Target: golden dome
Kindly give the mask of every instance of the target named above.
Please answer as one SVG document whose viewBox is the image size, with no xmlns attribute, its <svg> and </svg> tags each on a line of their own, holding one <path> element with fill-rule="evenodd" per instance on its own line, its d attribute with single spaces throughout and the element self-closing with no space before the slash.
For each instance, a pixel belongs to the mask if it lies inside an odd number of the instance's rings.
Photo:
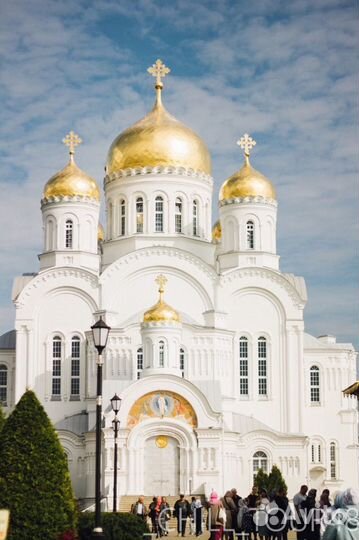
<svg viewBox="0 0 359 540">
<path fill-rule="evenodd" d="M 245 162 L 241 169 L 235 173 L 223 183 L 220 190 L 219 199 L 220 201 L 233 199 L 237 198 L 254 197 L 260 196 L 265 198 L 276 199 L 276 191 L 271 181 L 258 171 L 252 167 L 249 161 L 249 150 L 257 143 L 246 133 L 238 142 L 239 146 L 245 149 Z"/>
<path fill-rule="evenodd" d="M 152 111 L 139 121 L 121 133 L 113 142 L 108 153 L 107 164 L 107 175 L 128 168 L 145 167 L 182 167 L 211 175 L 211 161 L 209 152 L 203 140 L 189 128 L 170 115 L 162 104 L 161 93 L 163 85 L 160 79 L 169 71 L 159 59 L 154 66 L 158 64 L 159 68 L 164 68 L 168 71 L 158 75 L 158 71 L 149 71 L 157 77 L 156 86 L 157 98 Z"/>
<path fill-rule="evenodd" d="M 66 167 L 50 178 L 44 187 L 43 198 L 48 199 L 51 197 L 63 197 L 65 196 L 72 197 L 76 196 L 85 197 L 99 201 L 100 199 L 100 192 L 96 181 L 89 176 L 77 166 L 74 160 L 74 154 L 75 146 L 82 142 L 80 138 L 71 131 L 63 140 L 64 144 L 70 147 L 70 160 Z"/>
<path fill-rule="evenodd" d="M 155 281 L 159 284 L 159 292 L 160 296 L 158 302 L 152 307 L 144 313 L 143 323 L 155 322 L 181 323 L 181 321 L 179 313 L 166 303 L 163 301 L 164 287 L 167 281 L 166 277 L 160 274 Z"/>
<path fill-rule="evenodd" d="M 99 242 L 102 241 L 100 242 L 104 241 L 105 236 L 105 232 L 103 227 L 101 223 L 99 223 L 98 226 L 98 235 L 97 237 Z"/>
<path fill-rule="evenodd" d="M 214 243 L 218 243 L 221 241 L 222 235 L 222 229 L 221 225 L 220 220 L 217 220 L 214 225 L 212 229 L 212 240 Z"/>
</svg>

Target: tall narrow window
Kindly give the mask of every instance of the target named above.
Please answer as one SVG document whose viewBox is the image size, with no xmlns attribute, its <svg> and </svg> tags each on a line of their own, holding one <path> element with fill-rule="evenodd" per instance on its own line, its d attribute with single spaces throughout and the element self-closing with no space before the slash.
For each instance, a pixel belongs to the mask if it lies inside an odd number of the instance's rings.
<svg viewBox="0 0 359 540">
<path fill-rule="evenodd" d="M 311 462 L 314 463 L 315 463 L 315 446 L 313 443 L 311 446 Z"/>
<path fill-rule="evenodd" d="M 336 466 L 337 460 L 336 442 L 331 442 L 330 445 L 330 478 L 332 479 L 336 479 L 337 475 L 337 464 Z"/>
<path fill-rule="evenodd" d="M 126 233 L 126 204 L 124 199 L 121 199 L 120 204 L 120 236 L 124 236 Z"/>
<path fill-rule="evenodd" d="M 68 248 L 72 249 L 73 245 L 73 224 L 72 220 L 66 220 L 65 229 L 65 247 Z"/>
<path fill-rule="evenodd" d="M 316 366 L 312 366 L 310 369 L 310 400 L 312 404 L 316 404 L 320 403 L 320 375 L 319 368 Z"/>
<path fill-rule="evenodd" d="M 185 363 L 185 352 L 183 348 L 181 348 L 180 351 L 179 360 L 180 368 L 182 375 L 182 377 L 184 377 Z"/>
<path fill-rule="evenodd" d="M 164 359 L 165 349 L 165 345 L 164 341 L 160 341 L 159 344 L 159 367 L 164 367 Z"/>
<path fill-rule="evenodd" d="M 139 196 L 136 200 L 136 232 L 139 233 L 143 233 L 144 229 L 144 207 L 143 198 Z"/>
<path fill-rule="evenodd" d="M 0 404 L 4 405 L 5 407 L 7 404 L 7 395 L 8 375 L 8 369 L 6 365 L 2 364 L 0 366 Z"/>
<path fill-rule="evenodd" d="M 262 396 L 267 396 L 267 343 L 266 338 L 260 337 L 258 340 L 258 394 Z"/>
<path fill-rule="evenodd" d="M 143 369 L 143 348 L 141 347 L 137 349 L 137 379 L 140 379 L 140 376 Z"/>
<path fill-rule="evenodd" d="M 248 339 L 242 335 L 239 342 L 239 372 L 240 380 L 239 378 L 240 386 L 240 395 L 244 395 L 247 396 L 249 392 L 248 375 Z"/>
<path fill-rule="evenodd" d="M 163 199 L 161 196 L 157 196 L 155 200 L 155 231 L 158 232 L 163 232 L 163 226 L 164 228 L 163 221 Z"/>
<path fill-rule="evenodd" d="M 62 349 L 62 344 L 61 337 L 55 336 L 52 342 L 52 396 L 56 398 L 61 395 L 61 371 Z"/>
<path fill-rule="evenodd" d="M 253 456 L 253 478 L 255 477 L 259 470 L 260 468 L 263 472 L 267 473 L 268 471 L 268 457 L 265 452 L 261 451 L 257 451 Z"/>
<path fill-rule="evenodd" d="M 71 397 L 78 397 L 80 394 L 80 338 L 76 336 L 71 339 Z"/>
<path fill-rule="evenodd" d="M 321 444 L 318 444 L 317 450 L 318 454 L 318 462 L 321 463 L 322 461 L 322 455 L 321 448 Z"/>
<path fill-rule="evenodd" d="M 253 221 L 248 221 L 246 225 L 247 239 L 247 249 L 254 249 L 254 225 Z"/>
<path fill-rule="evenodd" d="M 198 236 L 198 203 L 195 199 L 193 202 L 193 236 Z"/>
<path fill-rule="evenodd" d="M 178 233 L 182 233 L 182 202 L 181 198 L 177 197 L 175 203 L 175 232 Z"/>
</svg>

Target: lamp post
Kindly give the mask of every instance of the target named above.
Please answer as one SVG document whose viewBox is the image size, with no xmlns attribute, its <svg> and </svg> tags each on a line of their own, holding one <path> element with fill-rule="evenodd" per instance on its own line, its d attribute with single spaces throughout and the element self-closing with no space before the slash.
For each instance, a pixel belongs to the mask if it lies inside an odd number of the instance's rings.
<svg viewBox="0 0 359 540">
<path fill-rule="evenodd" d="M 102 370 L 103 362 L 102 355 L 103 351 L 106 347 L 110 328 L 103 320 L 101 316 L 100 319 L 91 327 L 94 345 L 98 352 L 97 363 L 97 387 L 96 410 L 96 442 L 95 465 L 95 526 L 92 532 L 91 539 L 93 540 L 101 538 L 105 538 L 101 524 L 101 437 L 102 403 Z"/>
<path fill-rule="evenodd" d="M 112 426 L 114 433 L 114 473 L 113 496 L 113 512 L 117 511 L 117 457 L 118 452 L 117 445 L 118 430 L 120 423 L 117 417 L 117 415 L 120 409 L 121 403 L 121 399 L 115 394 L 111 400 L 111 405 L 112 409 L 115 414 L 115 416 L 112 422 Z"/>
</svg>

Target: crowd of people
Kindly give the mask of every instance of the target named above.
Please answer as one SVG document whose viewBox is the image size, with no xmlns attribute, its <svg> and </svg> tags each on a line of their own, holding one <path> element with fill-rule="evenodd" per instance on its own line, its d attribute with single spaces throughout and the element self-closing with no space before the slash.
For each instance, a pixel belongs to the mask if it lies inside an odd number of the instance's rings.
<svg viewBox="0 0 359 540">
<path fill-rule="evenodd" d="M 188 523 L 190 527 L 190 535 L 201 536 L 205 528 L 209 531 L 209 540 L 259 540 L 288 540 L 288 531 L 292 529 L 300 540 L 359 540 L 359 489 L 350 489 L 337 493 L 332 501 L 329 490 L 325 488 L 319 497 L 316 490 L 303 485 L 294 497 L 292 506 L 284 488 L 269 492 L 254 486 L 250 494 L 244 498 L 239 496 L 235 488 L 226 492 L 223 497 L 219 497 L 216 491 L 212 491 L 209 500 L 203 500 L 199 497 L 193 497 L 189 502 L 182 493 L 171 509 L 165 497 L 154 497 L 147 509 L 142 496 L 132 507 L 131 512 L 144 520 L 150 520 L 153 534 L 157 537 L 167 536 L 169 532 L 168 523 L 172 515 L 177 521 L 177 534 L 182 537 L 186 535 Z"/>
</svg>

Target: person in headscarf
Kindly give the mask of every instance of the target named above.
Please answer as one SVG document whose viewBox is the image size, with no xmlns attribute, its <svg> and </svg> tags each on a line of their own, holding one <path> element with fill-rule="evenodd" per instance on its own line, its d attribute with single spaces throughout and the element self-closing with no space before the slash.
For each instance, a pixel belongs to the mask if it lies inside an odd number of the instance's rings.
<svg viewBox="0 0 359 540">
<path fill-rule="evenodd" d="M 301 510 L 304 511 L 304 518 L 305 526 L 302 537 L 303 540 L 320 540 L 320 515 L 319 504 L 317 507 L 316 501 L 317 489 L 310 489 L 307 496 L 305 500 L 301 502 L 300 507 Z"/>
<path fill-rule="evenodd" d="M 208 510 L 207 521 L 207 527 L 210 532 L 210 540 L 221 540 L 222 538 L 224 529 L 226 525 L 225 520 L 226 513 L 216 491 L 213 490 L 210 496 L 209 506 Z"/>
<path fill-rule="evenodd" d="M 231 491 L 227 491 L 224 496 L 221 500 L 223 506 L 226 513 L 226 522 L 225 539 L 233 540 L 234 526 L 233 520 L 233 516 L 236 515 L 236 507 L 232 495 Z"/>
<path fill-rule="evenodd" d="M 335 499 L 330 521 L 326 528 L 323 536 L 323 540 L 359 540 L 359 489 L 355 488 L 349 488 L 342 492 L 338 493 Z"/>
</svg>

